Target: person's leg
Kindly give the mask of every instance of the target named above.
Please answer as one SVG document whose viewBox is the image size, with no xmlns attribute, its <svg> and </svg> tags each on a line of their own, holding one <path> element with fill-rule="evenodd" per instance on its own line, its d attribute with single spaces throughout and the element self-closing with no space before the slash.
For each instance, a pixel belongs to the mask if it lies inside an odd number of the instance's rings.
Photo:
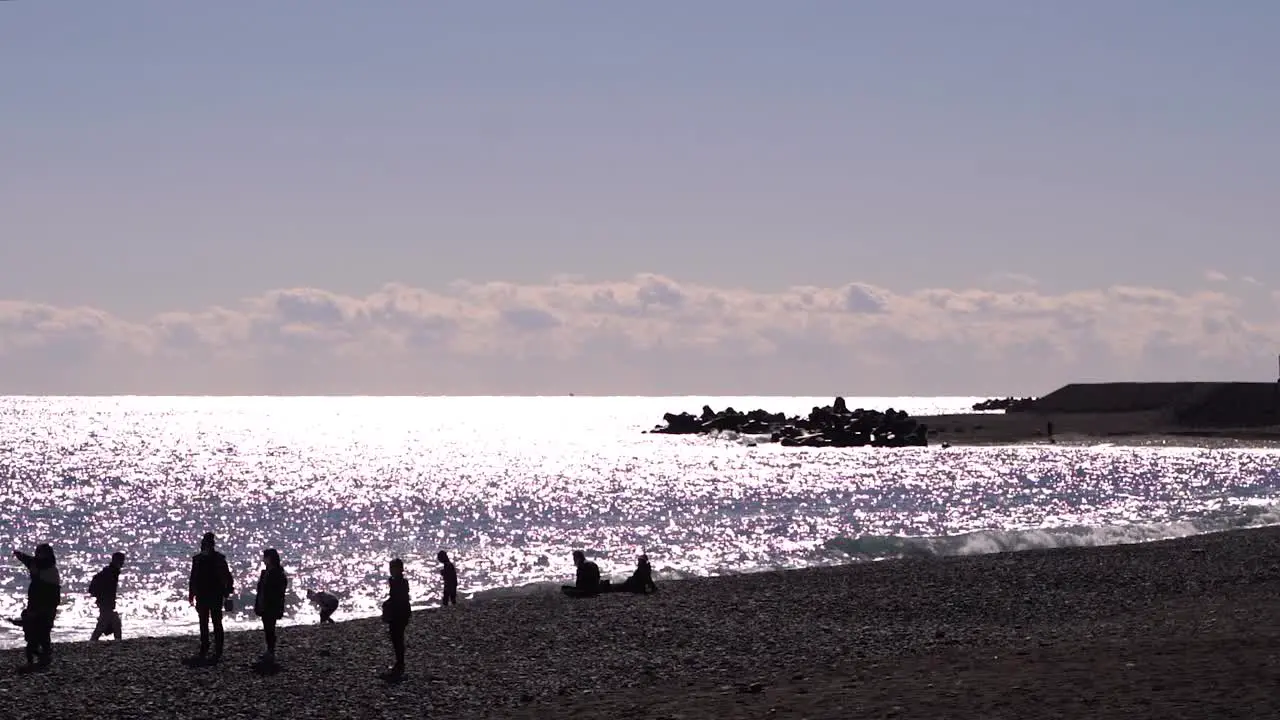
<svg viewBox="0 0 1280 720">
<path fill-rule="evenodd" d="M 200 654 L 202 658 L 208 654 L 210 642 L 209 634 L 210 612 L 210 608 L 205 604 L 197 602 L 197 611 L 199 620 L 200 632 Z"/>
<path fill-rule="evenodd" d="M 24 633 L 26 662 L 28 666 L 33 665 L 38 654 L 38 640 L 39 634 L 33 616 L 29 614 L 24 613 L 23 617 L 24 623 L 23 627 Z"/>
<path fill-rule="evenodd" d="M 112 622 L 112 626 L 114 639 L 118 641 L 122 639 L 122 622 L 119 613 L 113 610 L 111 614 Z"/>
<path fill-rule="evenodd" d="M 51 636 L 54 618 L 50 616 L 40 618 L 38 625 L 40 634 L 39 637 L 39 663 L 42 665 L 48 665 L 51 660 L 52 645 Z"/>
<path fill-rule="evenodd" d="M 209 614 L 213 625 L 214 655 L 215 659 L 221 657 L 224 646 L 223 611 L 223 606 L 219 603 L 215 603 L 209 607 Z"/>
<path fill-rule="evenodd" d="M 321 624 L 329 623 L 333 623 L 332 616 L 334 610 L 330 608 L 321 608 L 320 613 L 320 620 Z"/>
<path fill-rule="evenodd" d="M 100 639 L 101 635 L 110 631 L 110 611 L 100 607 L 97 622 L 94 629 L 91 634 L 90 642 L 95 642 Z"/>
<path fill-rule="evenodd" d="M 403 669 L 405 656 L 405 632 L 406 626 L 401 623 L 392 623 L 390 626 L 390 633 L 395 655 L 395 669 Z"/>
<path fill-rule="evenodd" d="M 268 654 L 273 656 L 276 646 L 276 618 L 264 617 L 262 618 L 265 640 Z"/>
</svg>

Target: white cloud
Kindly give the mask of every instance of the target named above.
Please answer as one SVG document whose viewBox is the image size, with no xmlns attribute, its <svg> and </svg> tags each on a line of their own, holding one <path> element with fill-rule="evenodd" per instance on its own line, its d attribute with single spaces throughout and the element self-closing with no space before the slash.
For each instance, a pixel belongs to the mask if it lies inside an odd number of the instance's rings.
<svg viewBox="0 0 1280 720">
<path fill-rule="evenodd" d="M 0 393 L 619 393 L 975 394 L 1043 392 L 1072 379 L 1274 378 L 1274 349 L 1280 342 L 1273 306 L 1220 290 L 1182 294 L 1158 288 L 1123 287 L 1055 294 L 1035 290 L 925 289 L 901 294 L 858 281 L 839 287 L 796 287 L 774 293 L 692 284 L 645 273 L 621 282 L 591 282 L 571 276 L 536 285 L 460 282 L 436 291 L 391 283 L 361 298 L 310 288 L 274 290 L 232 305 L 192 313 L 172 312 L 133 322 L 99 309 L 0 301 Z"/>
</svg>

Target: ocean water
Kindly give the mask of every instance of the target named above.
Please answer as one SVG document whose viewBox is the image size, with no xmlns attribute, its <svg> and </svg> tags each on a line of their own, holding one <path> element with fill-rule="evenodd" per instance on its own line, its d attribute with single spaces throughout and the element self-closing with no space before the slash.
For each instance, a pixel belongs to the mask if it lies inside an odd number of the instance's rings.
<svg viewBox="0 0 1280 720">
<path fill-rule="evenodd" d="M 684 437 L 644 434 L 666 411 L 697 410 L 703 404 L 802 412 L 831 398 L 13 398 L 0 398 L 0 546 L 30 551 L 39 542 L 52 542 L 58 555 L 65 595 L 55 639 L 86 639 L 97 617 L 87 582 L 116 549 L 129 553 L 118 604 L 128 636 L 193 633 L 196 613 L 186 604 L 186 576 L 202 532 L 214 530 L 236 576 L 238 611 L 227 618 L 230 627 L 257 626 L 250 609 L 262 548 L 278 547 L 292 580 L 288 624 L 317 622 L 316 610 L 305 602 L 305 589 L 326 589 L 343 599 L 338 619 L 375 615 L 385 591 L 386 564 L 393 555 L 405 558 L 415 606 L 434 607 L 441 589 L 434 554 L 446 548 L 459 564 L 462 597 L 550 591 L 572 577 L 571 550 L 584 547 L 609 576 L 625 578 L 639 552 L 648 552 L 660 579 L 873 560 L 904 555 L 945 555 L 1143 541 L 1279 522 L 1280 453 L 1273 450 L 1196 447 L 1024 446 L 833 450 L 785 448 L 736 436 Z M 963 411 L 978 398 L 850 398 L 850 407 L 900 408 L 916 414 Z M 27 575 L 11 556 L 0 576 L 0 616 L 16 617 L 23 605 Z M 20 629 L 0 623 L 0 647 L 20 644 Z"/>
</svg>

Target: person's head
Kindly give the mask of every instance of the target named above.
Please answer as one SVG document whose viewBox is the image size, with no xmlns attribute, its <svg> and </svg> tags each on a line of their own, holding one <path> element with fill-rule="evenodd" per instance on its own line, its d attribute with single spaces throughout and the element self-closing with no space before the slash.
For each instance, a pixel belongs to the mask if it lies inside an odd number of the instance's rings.
<svg viewBox="0 0 1280 720">
<path fill-rule="evenodd" d="M 48 543 L 42 543 L 36 547 L 34 557 L 38 564 L 43 567 L 55 565 L 56 561 L 53 549 Z"/>
<path fill-rule="evenodd" d="M 214 533 L 210 532 L 206 532 L 202 538 L 200 547 L 201 553 L 208 554 L 214 552 L 216 539 Z"/>
<path fill-rule="evenodd" d="M 268 568 L 280 567 L 280 558 L 278 552 L 275 548 L 267 548 L 263 553 L 263 561 Z"/>
<path fill-rule="evenodd" d="M 389 568 L 391 576 L 397 578 L 402 576 L 404 571 L 404 564 L 401 558 L 395 558 L 390 561 Z"/>
<path fill-rule="evenodd" d="M 581 550 L 575 550 L 573 553 L 573 560 L 575 566 L 580 566 L 586 562 L 585 552 Z"/>
<path fill-rule="evenodd" d="M 450 562 L 449 558 L 445 550 L 440 550 L 437 555 L 438 562 L 446 564 Z"/>
<path fill-rule="evenodd" d="M 116 552 L 112 555 L 110 564 L 118 569 L 123 567 L 127 556 L 122 552 Z"/>
<path fill-rule="evenodd" d="M 649 560 L 646 554 L 641 554 L 638 558 L 638 565 L 644 566 L 649 564 Z"/>
<path fill-rule="evenodd" d="M 307 599 L 310 601 L 314 601 L 317 597 L 317 593 L 313 590 L 308 589 L 306 592 Z"/>
</svg>

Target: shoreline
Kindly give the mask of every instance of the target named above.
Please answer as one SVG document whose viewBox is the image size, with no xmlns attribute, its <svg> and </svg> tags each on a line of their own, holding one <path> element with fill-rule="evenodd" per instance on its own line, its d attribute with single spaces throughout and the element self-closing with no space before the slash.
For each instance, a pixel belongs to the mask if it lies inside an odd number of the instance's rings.
<svg viewBox="0 0 1280 720">
<path fill-rule="evenodd" d="M 915 419 L 928 425 L 930 447 L 944 442 L 954 446 L 1049 444 L 1048 424 L 1053 423 L 1053 438 L 1056 444 L 1092 444 L 1107 442 L 1129 445 L 1183 445 L 1213 447 L 1236 445 L 1248 447 L 1280 447 L 1280 425 L 1200 428 L 1182 426 L 1170 423 L 1161 413 L 1151 412 L 1126 413 L 1046 413 L 1019 411 L 1009 413 L 995 412 L 921 416 Z"/>
<path fill-rule="evenodd" d="M 887 714 L 910 718 L 1274 716 L 1280 713 L 1280 697 L 1269 691 L 1280 675 L 1272 648 L 1280 638 L 1280 526 L 1134 544 L 875 562 L 663 582 L 653 596 L 603 596 L 582 601 L 551 595 L 482 599 L 444 610 L 416 611 L 408 631 L 408 675 L 392 685 L 374 677 L 391 659 L 390 646 L 378 619 L 352 619 L 329 625 L 294 625 L 280 628 L 280 672 L 263 676 L 248 666 L 262 650 L 261 631 L 229 632 L 222 665 L 192 669 L 181 663 L 199 644 L 190 635 L 57 644 L 49 670 L 25 675 L 0 668 L 0 707 L 14 717 L 488 717 L 806 717 L 814 719 Z M 5 650 L 6 662 L 18 663 L 21 650 Z"/>
</svg>

